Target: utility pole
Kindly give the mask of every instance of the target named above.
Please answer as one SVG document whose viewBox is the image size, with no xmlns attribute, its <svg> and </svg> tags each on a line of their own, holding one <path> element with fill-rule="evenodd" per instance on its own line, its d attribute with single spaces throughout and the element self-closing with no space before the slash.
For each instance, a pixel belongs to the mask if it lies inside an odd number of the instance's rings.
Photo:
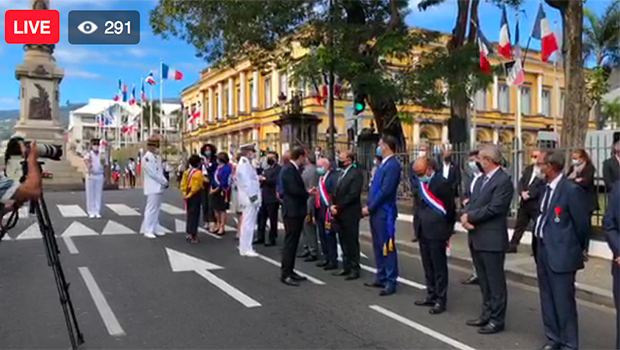
<svg viewBox="0 0 620 350">
<path fill-rule="evenodd" d="M 328 88 L 328 105 L 329 127 L 329 145 L 330 157 L 332 161 L 335 161 L 336 154 L 335 147 L 335 125 L 334 102 L 334 82 L 335 78 L 333 57 L 330 62 Z M 334 49 L 334 5 L 333 0 L 329 0 L 329 44 L 330 52 L 333 56 Z"/>
</svg>

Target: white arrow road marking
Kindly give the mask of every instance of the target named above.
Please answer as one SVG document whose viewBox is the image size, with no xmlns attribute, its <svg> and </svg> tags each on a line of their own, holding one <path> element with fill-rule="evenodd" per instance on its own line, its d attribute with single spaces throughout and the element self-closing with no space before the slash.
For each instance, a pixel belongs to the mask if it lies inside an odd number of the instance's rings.
<svg viewBox="0 0 620 350">
<path fill-rule="evenodd" d="M 75 221 L 62 233 L 61 237 L 66 237 L 89 236 L 95 236 L 99 235 L 99 234 L 90 228 L 79 222 Z"/>
<path fill-rule="evenodd" d="M 78 267 L 79 271 L 83 279 L 99 313 L 108 331 L 111 336 L 124 336 L 126 334 L 121 326 L 106 299 L 95 280 L 88 267 Z"/>
<path fill-rule="evenodd" d="M 177 272 L 193 271 L 230 296 L 248 308 L 259 307 L 262 305 L 261 304 L 213 274 L 209 270 L 223 269 L 223 267 L 208 262 L 168 248 L 166 250 L 172 271 Z"/>
<path fill-rule="evenodd" d="M 2 241 L 10 241 L 12 240 L 10 236 L 8 234 L 8 233 L 3 236 L 5 237 L 2 237 Z"/>
<path fill-rule="evenodd" d="M 174 215 L 184 215 L 185 213 L 185 211 L 184 210 L 180 208 L 166 203 L 162 203 L 161 206 L 161 210 L 169 214 Z"/>
<path fill-rule="evenodd" d="M 296 273 L 301 276 L 305 277 L 312 283 L 319 285 L 325 285 L 325 282 L 322 281 L 314 277 L 302 272 L 295 270 Z M 258 254 L 258 258 L 271 264 L 276 266 L 281 267 L 281 263 L 274 260 L 261 254 Z"/>
<path fill-rule="evenodd" d="M 80 217 L 86 217 L 87 215 L 85 211 L 78 205 L 57 205 L 59 211 L 62 216 L 67 218 Z"/>
<path fill-rule="evenodd" d="M 101 234 L 104 235 L 117 235 L 132 234 L 136 234 L 136 232 L 126 226 L 114 221 L 110 220 L 109 220 L 103 230 Z"/>
<path fill-rule="evenodd" d="M 106 205 L 110 210 L 114 211 L 117 215 L 122 216 L 140 216 L 140 213 L 134 209 L 124 204 L 106 204 Z"/>
<path fill-rule="evenodd" d="M 397 314 L 380 306 L 376 305 L 370 305 L 369 308 L 382 314 L 411 328 L 418 330 L 418 331 L 434 338 L 457 349 L 462 350 L 476 350 L 476 349 L 440 333 L 434 330 L 413 321 Z"/>
<path fill-rule="evenodd" d="M 36 222 L 32 224 L 20 234 L 17 236 L 16 240 L 33 239 L 43 238 L 39 227 L 38 222 Z"/>
</svg>

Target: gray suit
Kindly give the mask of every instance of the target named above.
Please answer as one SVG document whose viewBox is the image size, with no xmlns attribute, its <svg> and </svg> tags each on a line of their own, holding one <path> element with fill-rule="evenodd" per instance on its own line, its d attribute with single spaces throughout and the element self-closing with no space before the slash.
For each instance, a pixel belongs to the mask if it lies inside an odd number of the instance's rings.
<svg viewBox="0 0 620 350">
<path fill-rule="evenodd" d="M 307 204 L 307 213 L 312 220 L 311 222 L 305 221 L 303 232 L 303 247 L 310 252 L 311 255 L 316 256 L 318 251 L 318 236 L 316 223 L 314 219 L 315 207 L 315 196 L 311 195 L 308 199 Z M 307 162 L 302 173 L 302 179 L 307 190 L 313 187 L 317 187 L 320 175 L 318 175 L 316 165 Z"/>
<path fill-rule="evenodd" d="M 507 292 L 504 268 L 505 252 L 508 247 L 508 238 L 507 219 L 514 190 L 510 178 L 502 169 L 498 169 L 489 179 L 485 174 L 477 180 L 466 211 L 469 223 L 473 225 L 474 229 L 469 231 L 469 243 L 483 298 L 483 307 L 481 319 L 503 326 L 505 318 L 507 299 Z"/>
</svg>

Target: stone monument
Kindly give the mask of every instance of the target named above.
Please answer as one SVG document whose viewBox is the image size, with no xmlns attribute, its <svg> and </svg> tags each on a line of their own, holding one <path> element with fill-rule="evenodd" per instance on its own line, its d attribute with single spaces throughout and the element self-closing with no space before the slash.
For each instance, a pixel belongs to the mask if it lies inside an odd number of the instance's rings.
<svg viewBox="0 0 620 350">
<path fill-rule="evenodd" d="M 44 179 L 44 188 L 57 189 L 72 189 L 76 187 L 82 188 L 82 176 L 66 159 L 66 143 L 64 135 L 64 128 L 59 119 L 59 86 L 64 74 L 64 70 L 58 67 L 53 56 L 55 45 L 41 44 L 25 44 L 24 49 L 25 53 L 23 63 L 17 66 L 15 74 L 20 83 L 20 113 L 19 118 L 14 128 L 14 136 L 21 136 L 27 140 L 34 140 L 40 143 L 63 145 L 63 160 L 59 161 L 41 160 L 45 162 L 44 169 L 52 173 L 52 179 Z M 31 0 L 31 9 L 38 10 L 46 10 L 50 8 L 50 0 Z"/>
</svg>

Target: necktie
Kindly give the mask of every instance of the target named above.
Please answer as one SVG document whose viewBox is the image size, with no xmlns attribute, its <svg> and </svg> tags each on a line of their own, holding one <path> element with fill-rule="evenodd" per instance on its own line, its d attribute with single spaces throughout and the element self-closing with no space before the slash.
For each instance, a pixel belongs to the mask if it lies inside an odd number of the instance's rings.
<svg viewBox="0 0 620 350">
<path fill-rule="evenodd" d="M 543 199 L 542 206 L 540 213 L 540 222 L 537 228 L 537 232 L 536 236 L 540 238 L 542 237 L 542 227 L 545 219 L 548 212 L 548 208 L 550 200 L 551 194 L 551 190 L 552 190 L 551 186 L 547 185 L 545 191 Z"/>
</svg>

